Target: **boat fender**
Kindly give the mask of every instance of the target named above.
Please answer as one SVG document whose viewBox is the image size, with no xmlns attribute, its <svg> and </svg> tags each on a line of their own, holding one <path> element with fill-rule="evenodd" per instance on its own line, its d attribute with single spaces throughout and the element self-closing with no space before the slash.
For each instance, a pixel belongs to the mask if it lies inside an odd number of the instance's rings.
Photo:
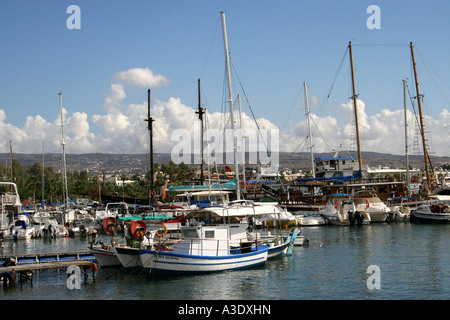
<svg viewBox="0 0 450 320">
<path fill-rule="evenodd" d="M 13 226 L 10 231 L 11 231 L 11 234 L 14 239 L 17 239 L 18 235 L 18 231 L 16 227 L 14 226 Z"/>
<path fill-rule="evenodd" d="M 158 232 L 156 232 L 156 236 L 160 237 L 160 238 L 165 236 L 167 233 L 167 228 L 165 224 L 163 223 L 160 224 L 163 226 L 164 230 L 163 234 L 160 234 L 158 229 Z"/>
</svg>

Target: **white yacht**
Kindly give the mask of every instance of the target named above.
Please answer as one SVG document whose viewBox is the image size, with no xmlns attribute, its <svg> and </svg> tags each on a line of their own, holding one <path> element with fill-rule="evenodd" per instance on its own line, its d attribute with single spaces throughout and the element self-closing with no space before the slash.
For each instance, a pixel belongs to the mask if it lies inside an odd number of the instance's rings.
<svg viewBox="0 0 450 320">
<path fill-rule="evenodd" d="M 328 224 L 337 225 L 369 224 L 371 221 L 371 217 L 368 213 L 357 210 L 355 204 L 352 200 L 350 194 L 333 194 L 335 195 L 330 195 L 325 206 L 325 208 L 319 211 L 319 214 L 324 217 L 324 218 Z"/>
</svg>

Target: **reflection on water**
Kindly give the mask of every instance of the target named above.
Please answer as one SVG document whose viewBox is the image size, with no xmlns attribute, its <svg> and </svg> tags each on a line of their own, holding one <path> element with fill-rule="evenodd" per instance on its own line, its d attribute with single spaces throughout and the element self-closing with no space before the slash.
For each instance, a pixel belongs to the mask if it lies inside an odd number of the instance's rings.
<svg viewBox="0 0 450 320">
<path fill-rule="evenodd" d="M 450 299 L 450 252 L 446 249 L 450 230 L 448 225 L 423 225 L 404 223 L 383 224 L 349 227 L 331 226 L 309 227 L 302 228 L 302 234 L 309 239 L 309 245 L 305 247 L 295 247 L 292 256 L 273 259 L 265 265 L 250 269 L 203 275 L 166 278 L 147 278 L 142 274 L 132 275 L 123 273 L 118 269 L 102 269 L 97 272 L 95 280 L 89 277 L 80 290 L 69 290 L 65 284 L 67 275 L 64 270 L 43 271 L 35 275 L 32 285 L 26 283 L 10 289 L 0 288 L 3 299 L 58 299 L 149 300 L 266 300 L 281 299 L 285 300 L 308 299 L 314 300 L 341 299 Z M 88 244 L 78 239 L 70 238 L 62 239 L 39 239 L 12 241 L 4 241 L 3 248 L 4 253 L 25 253 L 87 250 Z M 381 290 L 368 290 L 366 283 L 369 276 L 366 269 L 371 265 L 379 266 L 381 273 Z"/>
</svg>

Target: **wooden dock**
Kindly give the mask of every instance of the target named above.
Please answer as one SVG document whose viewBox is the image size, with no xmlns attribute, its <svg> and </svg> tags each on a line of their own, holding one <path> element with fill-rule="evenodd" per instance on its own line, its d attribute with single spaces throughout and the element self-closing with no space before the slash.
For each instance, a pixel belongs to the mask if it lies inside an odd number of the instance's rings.
<svg viewBox="0 0 450 320">
<path fill-rule="evenodd" d="M 49 269 L 66 268 L 70 266 L 78 266 L 85 276 L 86 278 L 88 275 L 87 271 L 92 270 L 92 275 L 95 279 L 95 271 L 98 270 L 95 258 L 91 251 L 79 251 L 75 252 L 66 252 L 48 253 L 28 254 L 6 255 L 0 255 L 0 281 L 2 281 L 4 287 L 12 286 L 15 284 L 16 274 L 19 274 L 19 281 L 32 281 L 34 272 L 41 270 Z"/>
</svg>

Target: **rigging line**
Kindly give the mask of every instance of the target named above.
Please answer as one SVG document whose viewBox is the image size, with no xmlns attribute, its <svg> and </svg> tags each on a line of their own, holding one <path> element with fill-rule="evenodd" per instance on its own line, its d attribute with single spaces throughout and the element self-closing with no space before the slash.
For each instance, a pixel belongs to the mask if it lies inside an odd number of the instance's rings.
<svg viewBox="0 0 450 320">
<path fill-rule="evenodd" d="M 362 43 L 360 44 L 356 43 L 352 43 L 353 46 L 388 46 L 386 47 L 399 46 L 399 47 L 408 46 L 409 48 L 409 44 L 366 44 Z"/>
<path fill-rule="evenodd" d="M 271 153 L 268 149 L 266 142 L 264 139 L 260 130 L 260 127 L 254 114 L 254 113 L 244 89 L 243 86 L 236 69 L 232 60 L 230 59 L 231 64 L 235 73 L 240 86 L 244 96 L 246 102 L 249 108 L 253 118 L 255 122 L 259 133 L 266 149 L 266 151 L 270 159 L 271 163 L 274 168 L 276 168 L 272 158 Z M 276 170 L 277 177 L 281 185 L 284 192 L 286 192 L 286 190 L 280 176 L 279 177 L 278 170 Z"/>
<path fill-rule="evenodd" d="M 431 69 L 432 67 L 424 58 L 420 51 L 416 49 L 415 51 L 417 52 L 422 61 L 424 66 L 432 80 L 448 104 L 450 105 L 450 101 L 449 100 L 445 95 L 431 73 L 428 67 L 428 65 Z M 436 73 L 442 82 L 449 88 L 448 86 L 434 69 L 432 71 Z"/>
<path fill-rule="evenodd" d="M 307 141 L 307 137 L 303 139 L 300 143 L 291 153 L 291 155 L 295 154 L 295 152 L 301 147 L 299 146 L 305 145 Z"/>
<path fill-rule="evenodd" d="M 335 73 L 330 86 L 327 93 L 326 97 L 323 100 L 321 105 L 319 109 L 318 115 L 324 114 L 323 113 L 325 104 L 329 99 L 332 91 L 335 85 L 336 81 L 341 69 L 348 51 L 349 50 L 348 45 L 345 50 L 344 54 Z M 332 126 L 327 117 L 325 117 L 326 120 L 328 124 L 329 124 L 331 128 Z M 326 141 L 322 136 L 322 140 L 326 143 Z M 329 148 L 328 144 L 327 147 Z"/>
<path fill-rule="evenodd" d="M 299 100 L 300 95 L 303 91 L 303 85 L 298 93 L 289 111 L 286 116 L 285 120 L 283 122 L 283 127 L 287 127 L 286 126 L 288 122 L 291 118 L 292 112 Z"/>
<path fill-rule="evenodd" d="M 201 70 L 199 78 L 201 78 L 203 74 L 209 57 L 211 50 L 213 44 L 216 37 L 216 34 L 221 21 L 222 20 L 218 19 L 217 22 L 215 29 L 213 33 L 212 39 L 211 39 L 209 47 L 206 55 L 205 60 L 201 69 Z"/>
<path fill-rule="evenodd" d="M 326 147 L 330 152 L 333 151 L 328 144 L 327 141 L 319 128 L 318 124 L 312 116 L 311 119 L 311 120 L 313 124 L 316 131 L 325 145 Z M 332 122 L 331 124 L 328 117 L 324 117 L 325 120 L 328 124 L 331 129 L 333 126 Z M 314 97 L 313 91 L 308 87 L 309 90 L 312 94 Z M 343 143 L 342 139 L 339 137 L 337 138 L 340 140 L 341 144 Z M 321 114 L 321 111 L 318 115 L 319 118 L 322 113 Z M 311 111 L 310 112 L 311 114 Z M 337 130 L 336 131 L 337 133 Z"/>
<path fill-rule="evenodd" d="M 338 75 L 340 72 L 340 70 L 344 62 L 344 60 L 346 56 L 349 49 L 348 47 L 347 47 L 342 58 L 337 70 L 335 74 L 329 89 L 327 95 L 326 99 L 323 104 L 324 104 L 326 100 L 330 97 L 332 89 L 333 89 L 337 79 Z"/>
<path fill-rule="evenodd" d="M 263 92 L 275 90 L 289 87 L 301 85 L 301 83 L 291 83 L 293 84 L 288 84 L 280 86 L 269 88 L 253 91 L 249 92 L 249 94 L 251 94 Z"/>
</svg>

